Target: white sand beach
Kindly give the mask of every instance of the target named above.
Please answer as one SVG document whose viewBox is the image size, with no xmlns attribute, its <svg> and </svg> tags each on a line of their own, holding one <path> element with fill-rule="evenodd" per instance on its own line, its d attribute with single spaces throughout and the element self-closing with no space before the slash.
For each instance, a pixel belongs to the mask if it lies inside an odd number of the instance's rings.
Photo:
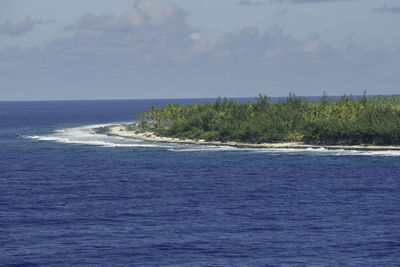
<svg viewBox="0 0 400 267">
<path fill-rule="evenodd" d="M 182 139 L 166 137 L 161 137 L 157 136 L 152 132 L 146 132 L 140 133 L 126 129 L 126 124 L 118 124 L 120 125 L 108 126 L 108 134 L 122 137 L 136 139 L 153 142 L 174 143 L 178 143 L 200 145 L 206 145 L 229 146 L 245 148 L 296 148 L 300 149 L 311 148 L 316 149 L 320 148 L 331 149 L 362 150 L 400 150 L 400 146 L 388 146 L 366 145 L 320 145 L 306 144 L 299 142 L 266 143 L 258 144 L 247 143 L 239 142 L 230 142 L 210 141 L 200 140 Z"/>
</svg>

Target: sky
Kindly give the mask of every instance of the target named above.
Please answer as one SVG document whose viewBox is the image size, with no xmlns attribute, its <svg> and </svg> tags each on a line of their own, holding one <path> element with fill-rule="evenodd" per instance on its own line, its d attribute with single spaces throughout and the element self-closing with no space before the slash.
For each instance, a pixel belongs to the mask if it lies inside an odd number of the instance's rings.
<svg viewBox="0 0 400 267">
<path fill-rule="evenodd" d="M 199 1 L 177 0 L 85 0 L 79 1 L 57 0 L 1 0 L 0 5 L 0 100 L 72 100 L 95 99 L 203 98 L 214 97 L 254 97 L 260 93 L 272 96 L 285 96 L 291 92 L 301 96 L 319 96 L 325 91 L 328 95 L 361 94 L 365 91 L 371 95 L 400 93 L 400 0 L 205 0 Z"/>
</svg>

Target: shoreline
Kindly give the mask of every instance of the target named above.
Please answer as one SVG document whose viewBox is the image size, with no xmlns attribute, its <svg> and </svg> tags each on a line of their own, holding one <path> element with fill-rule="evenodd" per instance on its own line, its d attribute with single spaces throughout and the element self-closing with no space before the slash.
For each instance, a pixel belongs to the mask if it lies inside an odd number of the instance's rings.
<svg viewBox="0 0 400 267">
<path fill-rule="evenodd" d="M 340 149 L 347 150 L 367 150 L 371 151 L 388 150 L 400 150 L 400 146 L 396 146 L 390 145 L 386 146 L 382 145 L 326 145 L 306 144 L 299 142 L 264 143 L 260 144 L 256 144 L 230 141 L 226 142 L 185 139 L 181 139 L 169 137 L 163 137 L 157 136 L 152 132 L 148 131 L 139 133 L 130 130 L 126 130 L 125 126 L 129 124 L 117 124 L 97 129 L 97 133 L 109 135 L 152 142 L 165 143 L 187 144 L 198 145 L 227 146 L 242 148 L 268 148 L 275 149 L 273 148 L 307 149 L 309 148 L 314 149 L 320 149 L 322 148 L 330 150 Z"/>
</svg>

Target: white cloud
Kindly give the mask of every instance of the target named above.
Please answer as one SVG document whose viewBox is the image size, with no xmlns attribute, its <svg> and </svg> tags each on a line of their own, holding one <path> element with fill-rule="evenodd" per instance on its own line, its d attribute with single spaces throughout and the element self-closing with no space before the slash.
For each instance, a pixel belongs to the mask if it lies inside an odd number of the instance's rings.
<svg viewBox="0 0 400 267">
<path fill-rule="evenodd" d="M 384 6 L 371 10 L 376 13 L 385 13 L 400 14 L 400 6 L 390 6 L 384 5 Z"/>
<path fill-rule="evenodd" d="M 299 4 L 312 3 L 324 3 L 341 2 L 353 2 L 358 0 L 271 0 L 272 2 L 287 3 Z"/>
<path fill-rule="evenodd" d="M 261 5 L 266 3 L 262 1 L 257 1 L 245 0 L 241 0 L 236 3 L 237 5 L 246 6 L 256 6 Z"/>
<path fill-rule="evenodd" d="M 201 54 L 208 53 L 214 50 L 214 48 L 218 45 L 219 41 L 220 40 L 216 37 L 210 36 L 206 34 L 198 32 L 193 32 L 195 33 L 190 34 L 190 38 L 193 42 L 193 46 L 191 47 L 191 51 L 196 54 L 198 53 Z"/>
<path fill-rule="evenodd" d="M 0 25 L 0 34 L 5 34 L 13 36 L 18 36 L 34 30 L 34 29 L 37 25 L 48 24 L 55 22 L 52 20 L 33 19 L 29 16 L 25 16 L 24 20 L 20 21 L 21 22 L 12 23 L 8 21 Z"/>
<path fill-rule="evenodd" d="M 85 15 L 74 24 L 67 27 L 73 36 L 51 41 L 33 49 L 5 49 L 0 51 L 0 77 L 7 91 L 22 91 L 24 87 L 43 88 L 53 88 L 54 92 L 48 92 L 50 98 L 73 98 L 66 93 L 73 92 L 83 98 L 168 97 L 177 97 L 255 95 L 266 88 L 270 88 L 269 94 L 282 95 L 297 89 L 308 89 L 307 94 L 319 94 L 325 90 L 338 88 L 345 92 L 352 88 L 362 90 L 367 89 L 369 93 L 374 93 L 373 88 L 389 88 L 400 83 L 400 76 L 397 69 L 387 67 L 400 64 L 400 54 L 370 49 L 354 45 L 349 39 L 345 43 L 331 44 L 326 42 L 316 33 L 305 39 L 297 38 L 286 32 L 283 27 L 276 25 L 265 30 L 257 27 L 246 27 L 219 37 L 210 35 L 189 25 L 186 16 L 186 12 L 176 5 L 154 0 L 138 1 L 135 8 L 127 10 L 119 15 Z"/>
<path fill-rule="evenodd" d="M 165 3 L 159 0 L 139 0 L 136 4 L 134 9 L 127 10 L 118 16 L 110 15 L 96 15 L 88 14 L 82 17 L 76 24 L 66 27 L 67 30 L 101 31 L 128 30 L 133 30 L 141 28 L 156 27 L 165 27 L 172 26 L 178 28 L 185 23 L 186 12 L 174 3 Z"/>
</svg>

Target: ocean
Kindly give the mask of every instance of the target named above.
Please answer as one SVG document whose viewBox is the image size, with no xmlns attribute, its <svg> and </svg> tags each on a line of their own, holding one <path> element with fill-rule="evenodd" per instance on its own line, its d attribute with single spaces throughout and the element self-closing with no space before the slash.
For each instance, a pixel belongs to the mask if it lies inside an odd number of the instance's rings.
<svg viewBox="0 0 400 267">
<path fill-rule="evenodd" d="M 68 101 L 34 102 L 0 102 L 0 266 L 359 266 L 400 266 L 400 151 L 372 151 L 305 149 L 245 149 L 226 147 L 155 143 L 96 134 L 94 128 L 104 125 L 137 120 L 137 112 L 147 111 L 151 105 L 161 106 L 169 102 L 202 103 L 211 99 L 187 99 L 181 100 Z"/>
</svg>

